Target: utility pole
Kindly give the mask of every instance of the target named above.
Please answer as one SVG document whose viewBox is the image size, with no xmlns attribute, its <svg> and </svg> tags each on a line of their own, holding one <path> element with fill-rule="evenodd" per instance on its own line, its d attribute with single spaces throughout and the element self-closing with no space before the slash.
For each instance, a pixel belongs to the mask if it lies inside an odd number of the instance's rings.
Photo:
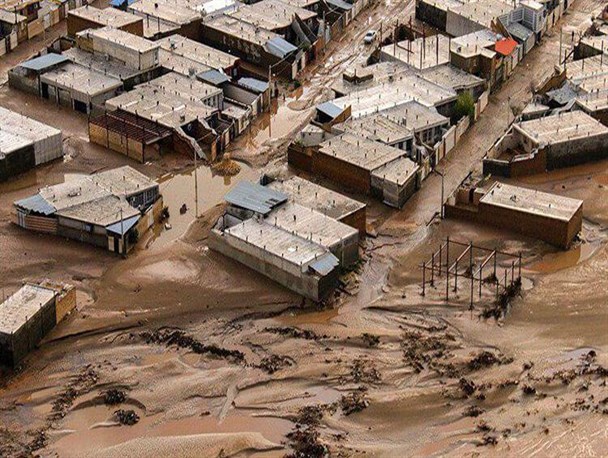
<svg viewBox="0 0 608 458">
<path fill-rule="evenodd" d="M 198 151 L 194 150 L 194 175 L 195 197 L 195 219 L 198 218 L 198 187 L 197 170 L 198 172 L 197 163 L 197 152 Z"/>
<path fill-rule="evenodd" d="M 120 212 L 121 234 L 121 249 L 122 253 L 120 253 L 124 256 L 126 256 L 126 253 L 124 241 L 124 232 L 123 215 L 123 211 L 121 207 Z"/>
</svg>

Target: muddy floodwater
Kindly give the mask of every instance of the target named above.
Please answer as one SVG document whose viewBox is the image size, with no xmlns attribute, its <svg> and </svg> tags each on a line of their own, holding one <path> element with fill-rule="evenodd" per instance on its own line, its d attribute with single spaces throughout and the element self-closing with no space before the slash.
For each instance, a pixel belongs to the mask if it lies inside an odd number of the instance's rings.
<svg viewBox="0 0 608 458">
<path fill-rule="evenodd" d="M 195 176 L 194 167 L 189 168 L 184 171 L 162 175 L 158 180 L 165 205 L 169 210 L 170 217 L 168 221 L 171 228 L 167 229 L 162 225 L 156 228 L 154 237 L 146 243 L 146 246 L 160 247 L 181 237 L 196 217 L 196 210 L 197 206 L 195 189 L 198 188 L 198 210 L 199 216 L 214 206 L 223 202 L 224 195 L 241 180 L 258 181 L 259 173 L 253 170 L 246 164 L 240 163 L 241 170 L 236 176 L 226 177 L 215 175 L 208 166 L 202 165 L 196 168 L 197 182 L 195 187 Z M 183 214 L 180 210 L 184 204 L 187 208 Z"/>
</svg>

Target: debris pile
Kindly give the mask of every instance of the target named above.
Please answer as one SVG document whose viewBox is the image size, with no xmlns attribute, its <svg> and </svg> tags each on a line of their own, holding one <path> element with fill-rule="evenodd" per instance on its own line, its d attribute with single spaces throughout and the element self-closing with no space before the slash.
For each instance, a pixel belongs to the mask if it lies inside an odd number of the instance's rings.
<svg viewBox="0 0 608 458">
<path fill-rule="evenodd" d="M 281 335 L 293 338 L 309 340 L 318 340 L 321 338 L 317 334 L 312 331 L 306 330 L 290 327 L 266 327 L 263 331 Z"/>
<path fill-rule="evenodd" d="M 162 344 L 169 346 L 175 345 L 179 348 L 186 348 L 198 354 L 204 354 L 213 356 L 219 358 L 231 360 L 238 363 L 245 363 L 245 356 L 241 351 L 235 350 L 230 350 L 213 345 L 206 345 L 192 337 L 187 335 L 183 330 L 160 329 L 155 331 L 145 331 L 140 334 L 147 344 L 151 343 Z"/>
<path fill-rule="evenodd" d="M 273 355 L 267 356 L 262 359 L 258 367 L 263 370 L 269 374 L 273 374 L 278 371 L 286 367 L 292 366 L 293 364 L 292 360 L 285 356 L 277 355 Z"/>
<path fill-rule="evenodd" d="M 222 160 L 211 165 L 211 170 L 216 174 L 220 176 L 229 177 L 238 175 L 241 171 L 241 167 L 238 163 L 231 159 L 229 154 L 224 154 Z"/>
<path fill-rule="evenodd" d="M 345 395 L 343 395 L 340 400 L 340 406 L 345 416 L 351 415 L 352 414 L 363 410 L 369 406 L 369 402 L 366 396 L 365 389 L 359 389 L 361 390 Z"/>
<path fill-rule="evenodd" d="M 126 395 L 124 391 L 113 388 L 105 392 L 103 396 L 105 405 L 117 405 L 123 403 L 126 399 Z"/>
<path fill-rule="evenodd" d="M 139 417 L 134 410 L 127 410 L 119 409 L 114 412 L 114 415 L 117 421 L 122 425 L 132 426 L 139 422 Z"/>
<path fill-rule="evenodd" d="M 54 401 L 52 407 L 52 411 L 49 420 L 57 420 L 65 416 L 76 398 L 90 390 L 97 382 L 98 376 L 95 370 L 88 365 L 82 372 L 71 381 L 64 391 L 62 391 Z"/>
</svg>

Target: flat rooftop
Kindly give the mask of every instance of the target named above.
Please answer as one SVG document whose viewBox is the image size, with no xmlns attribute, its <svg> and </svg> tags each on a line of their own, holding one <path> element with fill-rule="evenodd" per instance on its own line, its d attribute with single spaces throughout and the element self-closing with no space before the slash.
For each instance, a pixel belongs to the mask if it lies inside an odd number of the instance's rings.
<svg viewBox="0 0 608 458">
<path fill-rule="evenodd" d="M 608 73 L 594 75 L 580 80 L 579 79 L 578 86 L 579 88 L 586 93 L 600 92 L 604 91 L 608 89 Z"/>
<path fill-rule="evenodd" d="M 571 141 L 577 139 L 596 136 L 608 136 L 608 128 L 593 118 L 582 111 L 573 111 L 522 122 L 514 125 L 515 129 L 535 142 L 540 145 L 551 145 Z"/>
<path fill-rule="evenodd" d="M 223 93 L 221 89 L 194 78 L 188 77 L 175 72 L 171 72 L 159 77 L 151 80 L 143 85 L 154 87 L 159 89 L 166 94 L 172 94 L 191 101 L 203 101 L 211 97 L 219 95 Z"/>
<path fill-rule="evenodd" d="M 449 126 L 449 118 L 445 117 L 437 112 L 434 108 L 430 108 L 415 101 L 411 101 L 396 107 L 384 111 L 383 115 L 394 122 L 398 123 L 416 132 L 422 131 L 431 128 L 444 125 Z"/>
<path fill-rule="evenodd" d="M 311 208 L 307 208 L 296 203 L 289 202 L 272 211 L 265 220 L 269 223 L 294 234 L 304 239 L 318 244 L 326 248 L 330 249 L 348 239 L 358 235 L 358 230 L 352 227 L 342 223 Z"/>
<path fill-rule="evenodd" d="M 490 30 L 493 20 L 500 16 L 508 14 L 514 9 L 513 6 L 499 0 L 479 0 L 474 2 L 466 3 L 451 9 L 455 13 L 472 21 Z"/>
<path fill-rule="evenodd" d="M 311 208 L 318 212 L 336 220 L 340 220 L 366 207 L 366 205 L 356 200 L 307 180 L 294 176 L 286 180 L 282 181 L 277 180 L 269 184 L 268 187 L 288 195 L 292 201 L 304 207 Z"/>
<path fill-rule="evenodd" d="M 401 186 L 407 182 L 410 178 L 416 174 L 420 167 L 414 162 L 408 158 L 402 157 L 383 166 L 373 171 L 371 175 L 384 180 Z"/>
<path fill-rule="evenodd" d="M 485 29 L 458 37 L 452 38 L 451 51 L 466 58 L 475 56 L 481 53 L 488 48 L 495 46 L 496 42 L 498 39 L 498 35 L 490 30 Z M 495 51 L 490 51 L 491 55 Z"/>
<path fill-rule="evenodd" d="M 602 111 L 608 109 L 608 91 L 602 91 L 600 92 L 596 92 L 589 94 L 584 95 L 577 98 L 576 103 L 582 107 L 586 111 L 592 113 L 598 111 Z"/>
<path fill-rule="evenodd" d="M 41 75 L 40 80 L 48 84 L 73 91 L 75 93 L 79 93 L 91 97 L 111 91 L 122 87 L 122 81 L 116 78 L 102 74 L 88 68 L 72 63 L 67 63 L 61 67 L 52 70 Z"/>
<path fill-rule="evenodd" d="M 140 0 L 133 3 L 128 6 L 128 11 L 145 17 L 158 18 L 169 23 L 180 25 L 185 25 L 195 21 L 200 21 L 202 17 L 199 13 L 183 4 L 184 2 L 177 3 L 154 0 Z M 146 23 L 147 19 L 145 19 L 144 24 Z"/>
<path fill-rule="evenodd" d="M 34 142 L 38 142 L 54 136 L 61 135 L 61 131 L 55 128 L 28 117 L 0 106 L 0 131 L 8 132 L 17 136 L 23 137 Z"/>
<path fill-rule="evenodd" d="M 153 41 L 110 26 L 106 26 L 98 29 L 89 29 L 79 32 L 76 36 L 83 36 L 99 40 L 102 40 L 141 53 L 149 52 L 159 48 L 159 44 Z"/>
<path fill-rule="evenodd" d="M 557 67 L 566 70 L 566 74 L 569 79 L 575 82 L 588 77 L 608 74 L 608 60 L 598 55 L 591 57 L 574 61 L 570 61 L 563 65 Z"/>
<path fill-rule="evenodd" d="M 62 55 L 67 57 L 74 63 L 100 73 L 104 75 L 116 78 L 122 81 L 140 74 L 141 71 L 115 59 L 109 59 L 102 55 L 88 52 L 75 47 L 64 51 Z"/>
<path fill-rule="evenodd" d="M 212 47 L 178 35 L 174 35 L 157 41 L 162 49 L 167 51 L 174 55 L 185 57 L 191 60 L 204 65 L 212 69 L 223 70 L 233 67 L 239 62 L 239 58 L 225 52 L 219 50 Z"/>
<path fill-rule="evenodd" d="M 128 26 L 128 25 L 142 21 L 141 17 L 129 13 L 115 8 L 101 9 L 88 5 L 68 11 L 68 16 L 73 16 L 105 26 L 111 26 L 117 28 Z"/>
<path fill-rule="evenodd" d="M 530 214 L 563 221 L 570 221 L 578 210 L 582 207 L 583 201 L 576 199 L 568 198 L 560 195 L 547 193 L 531 189 L 506 184 L 497 182 L 481 197 L 480 203 L 499 207 Z"/>
<path fill-rule="evenodd" d="M 9 10 L 0 9 L 0 22 L 6 23 L 14 25 L 27 21 L 27 17 L 8 11 Z"/>
<path fill-rule="evenodd" d="M 450 62 L 450 38 L 439 34 L 417 39 L 412 41 L 406 40 L 394 44 L 383 46 L 380 53 L 384 54 L 383 58 L 391 58 L 396 59 L 419 70 L 430 68 Z"/>
<path fill-rule="evenodd" d="M 33 142 L 30 140 L 21 136 L 16 135 L 2 129 L 0 129 L 0 159 L 4 158 L 5 155 L 28 146 L 33 145 Z"/>
<path fill-rule="evenodd" d="M 108 191 L 113 195 L 125 198 L 159 186 L 157 183 L 142 173 L 129 166 L 123 166 L 117 168 L 104 171 L 89 176 L 90 180 L 102 188 Z"/>
<path fill-rule="evenodd" d="M 33 317 L 43 306 L 47 304 L 55 298 L 56 292 L 50 289 L 34 285 L 26 284 L 16 292 L 5 300 L 0 306 L 0 333 L 9 335 L 15 333 Z"/>
<path fill-rule="evenodd" d="M 412 75 L 416 70 L 400 61 L 395 62 L 382 62 L 362 67 L 355 67 L 345 70 L 341 78 L 336 78 L 332 84 L 331 89 L 338 93 L 347 95 L 351 93 L 363 90 L 381 84 L 402 79 L 406 75 Z"/>
<path fill-rule="evenodd" d="M 230 16 L 243 20 L 263 29 L 274 31 L 284 29 L 290 27 L 296 14 L 302 21 L 306 21 L 317 16 L 315 12 L 286 3 L 279 0 L 263 0 L 249 5 L 242 5 L 237 11 L 230 13 Z"/>
<path fill-rule="evenodd" d="M 339 131 L 346 132 L 357 135 L 362 135 L 369 139 L 387 144 L 394 143 L 412 138 L 414 134 L 413 131 L 403 125 L 403 124 L 389 118 L 381 113 L 371 115 L 354 119 L 350 119 L 334 126 Z"/>
<path fill-rule="evenodd" d="M 416 101 L 430 107 L 440 105 L 455 100 L 457 96 L 455 91 L 437 85 L 417 75 L 404 75 L 402 79 L 377 85 L 333 100 L 333 104 L 343 109 L 351 105 L 351 116 L 355 118 L 383 111 L 412 101 Z"/>
<path fill-rule="evenodd" d="M 221 32 L 261 46 L 265 46 L 268 41 L 279 36 L 275 33 L 265 29 L 258 27 L 252 23 L 243 20 L 231 15 L 222 15 L 204 21 L 204 26 L 215 29 Z"/>
<path fill-rule="evenodd" d="M 201 63 L 184 56 L 172 53 L 161 48 L 159 51 L 159 62 L 160 66 L 172 72 L 178 73 L 187 76 L 194 74 L 196 75 L 213 69 Z"/>
<path fill-rule="evenodd" d="M 199 101 L 195 101 L 178 96 L 171 92 L 166 92 L 151 85 L 145 84 L 107 101 L 105 106 L 111 110 L 121 109 L 125 111 L 173 129 L 183 126 L 197 119 L 203 121 L 214 115 L 218 110 Z"/>
<path fill-rule="evenodd" d="M 302 238 L 276 226 L 264 220 L 259 221 L 255 218 L 252 218 L 226 229 L 225 233 L 242 241 L 301 268 L 314 261 L 330 254 L 325 248 L 318 244 Z"/>
<path fill-rule="evenodd" d="M 421 74 L 423 78 L 440 86 L 457 91 L 474 88 L 485 84 L 485 80 L 482 79 L 460 69 L 450 64 L 445 64 L 424 70 Z"/>
<path fill-rule="evenodd" d="M 363 137 L 346 133 L 327 140 L 320 145 L 319 153 L 324 154 L 354 165 L 370 172 L 400 157 L 404 156 L 406 152 Z"/>
</svg>

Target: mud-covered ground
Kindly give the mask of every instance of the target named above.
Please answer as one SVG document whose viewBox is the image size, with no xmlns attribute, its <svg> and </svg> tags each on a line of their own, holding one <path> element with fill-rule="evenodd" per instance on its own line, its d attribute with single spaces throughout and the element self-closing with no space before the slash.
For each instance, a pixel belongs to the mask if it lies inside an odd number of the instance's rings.
<svg viewBox="0 0 608 458">
<path fill-rule="evenodd" d="M 67 176 L 123 164 L 125 159 L 86 142 L 86 120 L 76 114 L 0 88 L 0 104 L 37 113 L 37 117 L 65 130 L 69 160 L 40 169 L 0 188 L 0 239 L 4 292 L 13 292 L 22 280 L 45 277 L 72 282 L 79 290 L 79 309 L 55 329 L 15 372 L 2 374 L 0 392 L 0 456 L 261 456 L 358 456 L 494 455 L 499 456 L 604 456 L 608 421 L 608 334 L 607 161 L 528 178 L 518 184 L 585 200 L 582 240 L 566 253 L 509 232 L 450 220 L 429 222 L 438 208 L 438 177 L 432 177 L 400 213 L 371 204 L 370 236 L 361 244 L 362 262 L 343 277 L 344 285 L 326 305 L 313 306 L 275 283 L 206 248 L 206 235 L 222 209 L 216 205 L 226 184 L 206 175 L 200 201 L 201 217 L 182 235 L 192 218 L 192 202 L 183 220 L 172 214 L 174 229 L 162 233 L 125 260 L 75 242 L 29 234 L 10 224 L 10 203 L 45 184 L 62 181 Z M 307 117 L 310 105 L 324 97 L 326 82 L 366 52 L 360 44 L 360 34 L 400 9 L 411 9 L 411 2 L 381 4 L 362 16 L 349 36 L 308 76 L 303 89 L 280 103 L 272 127 L 261 123 L 233 149 L 233 156 L 247 161 L 240 178 L 251 178 L 264 171 L 286 173 L 283 155 L 285 141 Z M 446 237 L 523 255 L 522 291 L 499 319 L 479 317 L 495 298 L 492 288 L 484 288 L 469 311 L 467 282 L 445 302 L 442 278 L 421 297 L 419 267 Z M 526 60 L 443 165 L 448 189 L 460 182 L 507 125 L 505 99 L 524 100 L 529 96 L 529 81 L 548 73 L 560 39 L 551 35 Z M 168 157 L 156 164 L 135 165 L 150 176 L 160 176 L 175 206 L 187 197 L 192 175 L 184 158 Z M 601 2 L 579 0 L 563 21 L 564 30 L 581 27 Z"/>
</svg>

